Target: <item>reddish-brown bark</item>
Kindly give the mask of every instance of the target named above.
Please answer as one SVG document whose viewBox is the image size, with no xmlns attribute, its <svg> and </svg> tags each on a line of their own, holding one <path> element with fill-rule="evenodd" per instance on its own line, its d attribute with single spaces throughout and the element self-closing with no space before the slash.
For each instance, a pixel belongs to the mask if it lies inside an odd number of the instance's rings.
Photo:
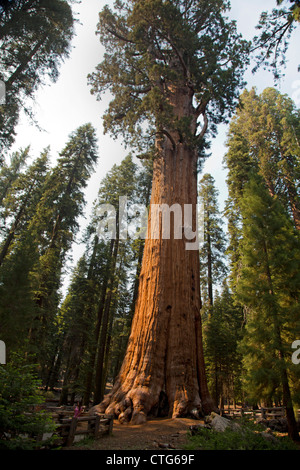
<svg viewBox="0 0 300 470">
<path fill-rule="evenodd" d="M 200 310 L 201 306 L 199 275 L 199 253 L 197 249 L 186 250 L 186 238 L 174 239 L 174 227 L 171 223 L 171 239 L 164 239 L 160 230 L 160 235 L 156 240 L 149 235 L 154 222 L 149 210 L 148 231 L 140 276 L 138 296 L 128 346 L 121 369 L 111 392 L 96 409 L 101 412 L 114 413 L 121 422 L 126 421 L 136 424 L 145 421 L 147 415 L 168 415 L 174 417 L 204 414 L 214 409 L 207 388 L 204 367 Z M 197 151 L 180 140 L 179 132 L 168 131 L 169 136 L 160 136 L 157 141 L 158 156 L 154 162 L 151 204 L 179 204 L 184 214 L 184 204 L 193 204 L 193 231 L 196 227 L 197 181 Z M 175 116 L 193 116 L 192 93 L 180 90 L 170 96 Z M 195 118 L 191 125 L 195 125 Z"/>
</svg>

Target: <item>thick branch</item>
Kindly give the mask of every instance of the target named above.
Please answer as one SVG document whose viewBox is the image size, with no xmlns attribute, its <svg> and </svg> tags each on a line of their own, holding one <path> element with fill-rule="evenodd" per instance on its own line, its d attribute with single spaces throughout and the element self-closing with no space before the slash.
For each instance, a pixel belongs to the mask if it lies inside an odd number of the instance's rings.
<svg viewBox="0 0 300 470">
<path fill-rule="evenodd" d="M 173 138 L 169 132 L 165 129 L 162 129 L 160 130 L 155 133 L 156 135 L 163 134 L 169 139 L 172 144 L 173 150 L 177 149 L 176 148 L 176 144 Z"/>
<path fill-rule="evenodd" d="M 207 116 L 205 112 L 203 112 L 203 115 L 204 123 L 200 133 L 197 137 L 197 140 L 201 140 L 204 136 L 207 130 L 208 126 L 208 120 Z"/>
<path fill-rule="evenodd" d="M 106 27 L 106 31 L 122 41 L 133 44 L 135 44 L 135 42 L 125 37 L 116 31 L 111 29 L 108 27 Z"/>
</svg>

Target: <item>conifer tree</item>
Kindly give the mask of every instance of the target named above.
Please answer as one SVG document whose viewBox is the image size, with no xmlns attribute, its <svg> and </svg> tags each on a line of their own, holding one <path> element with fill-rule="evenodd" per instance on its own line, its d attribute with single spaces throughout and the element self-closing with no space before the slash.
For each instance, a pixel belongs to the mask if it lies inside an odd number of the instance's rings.
<svg viewBox="0 0 300 470">
<path fill-rule="evenodd" d="M 37 206 L 41 197 L 48 170 L 48 149 L 26 169 L 25 173 L 17 176 L 12 173 L 7 174 L 10 180 L 13 175 L 15 180 L 5 195 L 2 216 L 5 214 L 5 220 L 6 224 L 0 249 L 1 258 L 0 277 L 0 312 L 1 334 L 11 352 L 18 350 L 27 351 L 26 339 L 32 322 L 36 314 L 35 306 L 32 296 L 32 283 L 31 272 L 39 258 L 39 250 L 34 236 L 30 229 L 31 223 L 35 215 Z"/>
<path fill-rule="evenodd" d="M 98 32 L 106 50 L 104 60 L 90 77 L 93 92 L 98 96 L 108 89 L 113 95 L 104 119 L 105 130 L 124 137 L 126 142 L 137 144 L 142 151 L 155 147 L 156 153 L 154 161 L 151 205 L 164 203 L 169 207 L 177 203 L 182 210 L 185 204 L 192 204 L 194 209 L 192 228 L 196 227 L 197 177 L 198 156 L 202 155 L 209 121 L 211 131 L 215 131 L 216 124 L 225 121 L 235 105 L 238 89 L 242 84 L 243 69 L 248 60 L 248 45 L 236 32 L 234 23 L 227 21 L 223 15 L 229 3 L 221 1 L 185 1 L 140 0 L 116 3 L 114 12 L 106 6 L 101 12 Z M 203 361 L 200 310 L 199 267 L 199 250 L 185 250 L 185 239 L 177 240 L 172 235 L 171 239 L 146 239 L 137 300 L 129 343 L 122 367 L 111 394 L 104 400 L 99 409 L 136 423 L 143 422 L 151 412 L 159 413 L 163 402 L 167 402 L 172 417 L 208 412 L 213 407 L 207 388 Z"/>
<path fill-rule="evenodd" d="M 249 181 L 250 177 L 253 173 L 261 175 L 270 194 L 279 198 L 286 211 L 294 222 L 295 227 L 299 229 L 300 202 L 299 197 L 299 154 L 300 150 L 299 143 L 299 112 L 291 99 L 272 88 L 267 88 L 258 96 L 254 88 L 249 91 L 245 90 L 240 97 L 240 104 L 230 124 L 228 143 L 228 150 L 224 160 L 228 171 L 227 182 L 229 198 L 226 202 L 225 212 L 228 219 L 229 243 L 228 252 L 230 256 L 232 278 L 238 263 L 238 247 L 241 236 L 240 230 L 242 226 L 240 206 L 239 202 L 243 194 L 243 188 Z"/>
<path fill-rule="evenodd" d="M 34 93 L 40 85 L 45 83 L 49 78 L 54 81 L 58 78 L 59 65 L 69 54 L 71 41 L 74 33 L 73 29 L 74 21 L 72 9 L 66 0 L 20 0 L 13 2 L 0 13 L 0 44 L 1 48 L 0 59 L 0 79 L 6 83 L 6 104 L 0 107 L 0 150 L 7 149 L 15 140 L 15 127 L 18 121 L 19 113 L 22 107 L 31 117 L 32 113 L 28 104 L 28 99 L 34 98 Z"/>
<path fill-rule="evenodd" d="M 289 436 L 295 440 L 300 440 L 294 414 L 289 372 L 291 361 L 291 345 L 300 327 L 299 318 L 299 262 L 299 236 L 293 227 L 280 202 L 269 194 L 261 180 L 257 176 L 252 178 L 244 191 L 241 206 L 243 220 L 242 237 L 240 248 L 241 256 L 241 267 L 236 288 L 236 292 L 241 304 L 248 308 L 246 333 L 244 339 L 245 362 L 246 368 L 254 396 L 259 399 L 265 398 L 274 399 L 279 394 L 282 398 L 286 411 L 289 432 Z"/>
<path fill-rule="evenodd" d="M 3 164 L 0 171 L 0 205 L 2 206 L 4 200 L 13 183 L 19 175 L 21 171 L 24 167 L 28 158 L 29 154 L 29 147 L 18 151 L 13 153 L 10 158 L 9 165 L 5 161 Z"/>
<path fill-rule="evenodd" d="M 199 200 L 203 217 L 203 235 L 204 239 L 200 251 L 200 266 L 201 272 L 200 277 L 202 292 L 206 290 L 210 305 L 213 306 L 213 288 L 224 279 L 227 271 L 224 255 L 226 246 L 225 235 L 222 228 L 223 224 L 218 207 L 218 192 L 215 186 L 214 178 L 209 174 L 205 174 L 200 181 L 199 192 Z"/>
<path fill-rule="evenodd" d="M 71 247 L 78 229 L 78 220 L 83 211 L 85 203 L 84 192 L 98 158 L 98 151 L 94 128 L 89 123 L 80 127 L 72 133 L 65 147 L 60 154 L 56 165 L 48 174 L 38 206 L 30 228 L 35 235 L 40 251 L 39 260 L 32 272 L 35 289 L 33 293 L 36 304 L 39 308 L 39 313 L 32 325 L 31 332 L 31 342 L 37 347 L 40 355 L 42 344 L 44 349 L 48 343 L 45 339 L 50 333 L 50 327 L 58 306 L 63 264 L 67 253 Z M 47 358 L 45 353 L 42 358 Z"/>
<path fill-rule="evenodd" d="M 134 219 L 133 207 L 149 197 L 149 170 L 147 165 L 144 171 L 144 164 L 140 169 L 133 161 L 129 154 L 119 165 L 114 165 L 102 181 L 100 185 L 98 198 L 95 202 L 92 217 L 83 240 L 86 247 L 84 258 L 80 260 L 76 269 L 66 298 L 60 310 L 64 343 L 62 350 L 64 373 L 64 386 L 61 402 L 65 402 L 67 398 L 67 393 L 75 389 L 81 393 L 85 404 L 89 405 L 92 396 L 103 396 L 107 376 L 113 374 L 116 366 L 115 350 L 110 354 L 111 348 L 117 348 L 117 358 L 124 353 L 128 331 L 128 326 L 134 290 L 131 285 L 135 284 L 131 274 L 138 262 L 138 253 L 135 249 L 136 240 L 126 239 L 119 239 L 119 224 L 115 218 L 116 228 L 115 237 L 111 239 L 110 234 L 106 237 L 104 231 L 99 229 L 98 223 L 105 214 L 100 214 L 99 210 L 103 204 L 108 204 L 115 209 L 116 217 L 119 209 L 119 196 L 127 196 L 128 210 L 128 218 Z M 120 332 L 115 325 L 119 320 L 120 316 L 127 319 Z M 80 343 L 84 354 L 76 354 Z M 122 349 L 119 343 L 119 338 L 124 338 Z M 85 328 L 80 332 L 82 322 L 85 322 Z M 78 374 L 75 381 L 74 373 Z"/>
<path fill-rule="evenodd" d="M 239 347 L 240 342 L 243 336 L 243 308 L 235 303 L 235 299 L 225 282 L 222 288 L 221 294 L 217 293 L 214 304 L 213 312 L 209 311 L 207 315 L 204 311 L 203 318 L 204 346 L 205 358 L 207 369 L 209 387 L 214 398 L 220 409 L 224 409 L 224 403 L 227 402 L 241 400 L 242 368 L 242 357 Z"/>
<path fill-rule="evenodd" d="M 14 238 L 24 231 L 30 223 L 35 213 L 42 191 L 48 167 L 48 150 L 45 150 L 43 154 L 29 167 L 25 174 L 21 175 L 17 178 L 8 192 L 4 200 L 4 207 L 6 222 L 6 228 L 0 248 L 0 267 L 3 263 L 5 258 L 11 249 Z"/>
<path fill-rule="evenodd" d="M 114 165 L 100 185 L 97 203 L 95 208 L 96 218 L 96 224 L 101 221 L 97 215 L 97 209 L 103 204 L 108 204 L 115 209 L 115 221 L 114 234 L 108 234 L 113 238 L 106 240 L 110 247 L 110 257 L 108 258 L 107 271 L 105 281 L 102 286 L 98 307 L 98 319 L 95 334 L 95 351 L 91 357 L 95 367 L 95 380 L 94 401 L 100 401 L 103 393 L 103 379 L 105 348 L 109 323 L 110 312 L 113 301 L 113 294 L 117 286 L 117 275 L 118 257 L 120 249 L 120 244 L 126 242 L 120 242 L 120 221 L 123 209 L 120 205 L 120 197 L 126 197 L 128 203 L 133 202 L 134 195 L 136 190 L 136 175 L 137 167 L 130 154 L 118 165 Z M 91 381 L 91 372 L 89 379 Z M 103 236 L 103 232 L 99 234 Z"/>
</svg>

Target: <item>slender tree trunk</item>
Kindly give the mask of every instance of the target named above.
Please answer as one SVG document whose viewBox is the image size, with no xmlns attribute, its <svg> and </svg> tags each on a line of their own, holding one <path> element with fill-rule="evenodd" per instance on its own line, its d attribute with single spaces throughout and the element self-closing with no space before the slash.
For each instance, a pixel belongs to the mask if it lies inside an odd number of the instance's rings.
<svg viewBox="0 0 300 470">
<path fill-rule="evenodd" d="M 118 377 L 111 392 L 96 409 L 101 412 L 114 413 L 121 421 L 130 421 L 134 424 L 144 423 L 148 414 L 160 415 L 166 401 L 170 416 L 177 417 L 210 412 L 214 407 L 208 392 L 204 366 L 200 310 L 201 305 L 200 292 L 199 254 L 198 249 L 190 250 L 185 249 L 187 240 L 174 238 L 174 224 L 171 224 L 170 239 L 164 238 L 160 226 L 160 235 L 157 239 L 150 236 L 151 225 L 153 218 L 150 211 L 148 223 L 148 236 L 145 242 L 144 253 L 139 285 L 139 292 L 126 354 Z M 170 137 L 157 142 L 158 157 L 154 160 L 154 168 L 151 203 L 151 208 L 156 204 L 166 204 L 170 207 L 178 203 L 183 212 L 185 203 L 193 205 L 193 231 L 196 228 L 197 178 L 197 152 L 181 142 L 181 136 L 170 131 Z M 173 102 L 176 117 L 191 116 L 192 96 L 186 89 L 174 91 Z"/>
<path fill-rule="evenodd" d="M 10 246 L 15 236 L 15 233 L 23 216 L 28 201 L 31 194 L 31 192 L 34 186 L 32 183 L 25 198 L 17 214 L 10 230 L 7 237 L 4 242 L 0 253 L 0 266 L 2 265 L 5 258 L 8 252 Z"/>
<path fill-rule="evenodd" d="M 110 264 L 115 242 L 115 240 L 111 240 L 110 249 L 110 254 L 108 264 L 106 268 L 106 276 L 103 284 L 102 289 L 97 315 L 97 320 L 95 328 L 94 337 L 94 341 L 91 348 L 88 370 L 85 383 L 85 389 L 83 401 L 84 405 L 88 407 L 93 387 L 93 380 L 94 370 L 97 352 L 97 348 L 101 326 L 102 325 L 103 313 L 104 309 L 107 289 L 110 273 Z"/>
<path fill-rule="evenodd" d="M 19 79 L 20 74 L 21 74 L 25 71 L 28 66 L 28 65 L 32 59 L 44 43 L 45 39 L 43 38 L 34 46 L 28 55 L 19 65 L 6 82 L 6 91 L 9 92 L 14 82 Z"/>
<path fill-rule="evenodd" d="M 212 272 L 212 255 L 211 242 L 210 227 L 210 223 L 209 218 L 210 216 L 208 212 L 208 217 L 207 238 L 207 273 L 208 293 L 209 301 L 211 306 L 213 306 L 213 291 Z"/>
<path fill-rule="evenodd" d="M 295 227 L 298 230 L 300 230 L 300 208 L 299 199 L 295 185 L 293 181 L 292 183 L 290 179 L 286 177 L 285 180 L 286 185 L 288 193 L 290 207 L 291 209 Z"/>
<path fill-rule="evenodd" d="M 119 244 L 119 240 L 117 238 L 115 241 L 113 257 L 113 262 L 112 269 L 110 275 L 109 283 L 106 295 L 105 306 L 103 316 L 101 334 L 99 340 L 99 348 L 97 361 L 96 366 L 95 381 L 94 404 L 98 403 L 103 399 L 102 390 L 103 373 L 104 363 L 105 347 L 107 336 L 109 317 L 109 315 L 111 304 L 114 286 L 114 280 L 116 273 L 115 271 L 118 251 Z"/>
<path fill-rule="evenodd" d="M 111 344 L 112 336 L 112 330 L 114 317 L 111 313 L 110 317 L 106 342 L 105 347 L 104 361 L 103 378 L 102 382 L 101 391 L 102 397 L 104 396 L 107 380 L 108 378 L 107 373 L 108 375 L 109 356 Z"/>
</svg>

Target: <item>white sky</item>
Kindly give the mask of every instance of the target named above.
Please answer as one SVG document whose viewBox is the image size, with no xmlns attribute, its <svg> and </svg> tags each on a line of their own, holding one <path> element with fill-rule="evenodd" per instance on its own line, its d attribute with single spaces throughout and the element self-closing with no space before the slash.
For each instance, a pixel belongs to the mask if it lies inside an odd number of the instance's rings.
<svg viewBox="0 0 300 470">
<path fill-rule="evenodd" d="M 43 149 L 50 144 L 53 164 L 59 152 L 63 149 L 71 132 L 87 122 L 91 122 L 97 131 L 99 150 L 99 160 L 97 168 L 89 183 L 86 193 L 87 204 L 86 211 L 87 221 L 91 206 L 96 197 L 101 180 L 115 163 L 119 164 L 128 152 L 122 145 L 121 139 L 115 140 L 110 135 L 103 135 L 102 116 L 107 107 L 108 100 L 104 98 L 99 102 L 90 94 L 90 90 L 87 84 L 87 75 L 94 71 L 96 65 L 101 62 L 104 50 L 95 34 L 98 14 L 106 3 L 113 4 L 112 0 L 83 0 L 81 4 L 74 6 L 81 24 L 77 24 L 76 29 L 77 35 L 73 42 L 73 48 L 70 58 L 60 67 L 60 76 L 57 82 L 38 91 L 34 107 L 35 117 L 40 127 L 45 131 L 40 131 L 28 122 L 28 118 L 22 118 L 17 130 L 17 138 L 12 150 L 25 147 L 30 144 L 32 150 L 31 154 L 35 159 Z M 255 28 L 262 10 L 270 10 L 276 6 L 276 0 L 231 0 L 232 9 L 229 16 L 236 20 L 238 29 L 243 35 L 245 39 L 251 39 L 255 33 Z M 296 100 L 296 105 L 300 106 L 300 74 L 297 70 L 300 59 L 299 55 L 300 31 L 300 25 L 292 36 L 287 57 L 288 61 L 285 76 L 278 88 L 280 92 L 287 94 Z M 204 172 L 210 172 L 215 179 L 218 188 L 220 192 L 220 208 L 223 209 L 223 203 L 227 196 L 225 179 L 226 174 L 222 167 L 223 156 L 226 151 L 225 143 L 227 127 L 220 125 L 217 138 L 213 142 L 211 150 L 212 155 L 205 165 Z M 259 93 L 268 86 L 274 86 L 272 73 L 261 71 L 253 76 L 250 71 L 245 74 L 248 89 L 255 85 Z M 84 247 L 76 245 L 73 250 L 74 262 L 78 259 Z"/>
</svg>

